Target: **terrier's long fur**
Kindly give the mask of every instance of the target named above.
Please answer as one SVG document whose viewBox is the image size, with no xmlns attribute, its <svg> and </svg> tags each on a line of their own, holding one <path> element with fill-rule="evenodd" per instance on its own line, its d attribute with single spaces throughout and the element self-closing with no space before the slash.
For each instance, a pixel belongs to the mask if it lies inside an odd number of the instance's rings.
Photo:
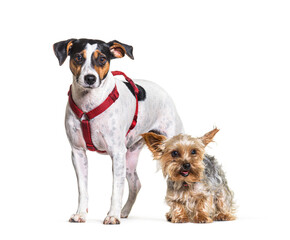
<svg viewBox="0 0 290 240">
<path fill-rule="evenodd" d="M 167 220 L 174 223 L 194 222 L 197 223 L 209 223 L 213 221 L 226 221 L 235 219 L 234 213 L 233 194 L 229 188 L 223 171 L 221 167 L 217 162 L 215 158 L 205 154 L 205 148 L 212 140 L 215 135 L 219 130 L 215 129 L 199 138 L 194 138 L 188 135 L 180 134 L 171 138 L 167 138 L 164 136 L 153 133 L 146 133 L 142 135 L 147 145 L 152 152 L 155 159 L 160 161 L 164 177 L 167 177 L 167 188 L 166 203 L 170 206 L 170 210 L 166 215 Z"/>
</svg>

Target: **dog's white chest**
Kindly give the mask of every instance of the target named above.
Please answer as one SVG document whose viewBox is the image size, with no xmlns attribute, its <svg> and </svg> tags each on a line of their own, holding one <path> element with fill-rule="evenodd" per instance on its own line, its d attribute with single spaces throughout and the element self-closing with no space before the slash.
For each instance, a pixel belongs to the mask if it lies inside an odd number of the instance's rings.
<svg viewBox="0 0 290 240">
<path fill-rule="evenodd" d="M 76 148 L 81 148 L 85 149 L 86 148 L 86 144 L 84 139 L 82 130 L 81 125 L 81 121 L 76 117 L 68 105 L 67 107 L 65 121 L 66 132 L 71 145 Z M 93 130 L 91 134 L 92 134 L 92 138 L 95 146 L 98 150 L 102 151 L 106 149 L 106 144 L 104 139 L 103 136 L 99 130 L 97 122 L 93 120 L 91 120 L 91 125 Z"/>
</svg>

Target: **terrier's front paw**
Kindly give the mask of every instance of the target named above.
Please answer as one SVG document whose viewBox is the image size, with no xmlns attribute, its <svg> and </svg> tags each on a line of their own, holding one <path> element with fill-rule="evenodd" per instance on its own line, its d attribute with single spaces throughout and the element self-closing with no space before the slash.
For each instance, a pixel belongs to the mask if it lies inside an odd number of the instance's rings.
<svg viewBox="0 0 290 240">
<path fill-rule="evenodd" d="M 108 216 L 104 219 L 103 224 L 109 225 L 107 224 L 115 224 L 113 225 L 117 224 L 120 224 L 120 220 L 117 218 L 112 216 Z"/>
<path fill-rule="evenodd" d="M 212 219 L 204 215 L 196 215 L 193 220 L 195 224 L 196 223 L 212 223 L 213 221 Z"/>
<path fill-rule="evenodd" d="M 217 221 L 231 221 L 236 219 L 235 216 L 229 213 L 219 213 L 218 215 L 214 217 L 214 220 Z"/>
<path fill-rule="evenodd" d="M 167 214 L 166 212 L 166 216 L 165 214 L 167 221 L 171 222 L 172 218 L 171 214 L 168 212 Z"/>
<path fill-rule="evenodd" d="M 82 213 L 78 214 L 73 214 L 69 220 L 69 222 L 78 223 L 82 223 L 86 222 L 86 213 Z"/>
<path fill-rule="evenodd" d="M 185 223 L 189 222 L 188 218 L 174 218 L 174 216 L 171 220 L 172 223 Z"/>
</svg>

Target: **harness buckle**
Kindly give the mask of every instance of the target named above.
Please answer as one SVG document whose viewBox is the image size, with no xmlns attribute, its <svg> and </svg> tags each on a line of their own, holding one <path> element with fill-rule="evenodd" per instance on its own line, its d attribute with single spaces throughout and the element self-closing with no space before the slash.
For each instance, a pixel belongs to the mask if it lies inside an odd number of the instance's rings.
<svg viewBox="0 0 290 240">
<path fill-rule="evenodd" d="M 80 121 L 89 121 L 90 119 L 87 114 L 88 113 L 83 113 L 83 114 L 80 119 Z"/>
<path fill-rule="evenodd" d="M 109 94 L 109 95 L 112 100 L 115 101 L 117 100 L 119 96 L 118 92 L 115 91 Z"/>
<path fill-rule="evenodd" d="M 87 148 L 91 151 L 96 151 L 96 149 L 92 144 L 86 143 Z"/>
</svg>

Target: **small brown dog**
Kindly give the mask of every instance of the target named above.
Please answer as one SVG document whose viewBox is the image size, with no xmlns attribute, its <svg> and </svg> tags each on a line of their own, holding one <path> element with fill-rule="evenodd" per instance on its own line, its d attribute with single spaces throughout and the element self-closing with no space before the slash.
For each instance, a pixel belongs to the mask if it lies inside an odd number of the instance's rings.
<svg viewBox="0 0 290 240">
<path fill-rule="evenodd" d="M 214 136 L 219 130 L 216 128 L 199 138 L 194 138 L 188 135 L 180 134 L 169 139 L 162 135 L 156 134 L 152 132 L 141 134 L 155 159 L 160 161 L 164 177 L 168 176 L 167 183 L 167 190 L 166 203 L 170 206 L 170 210 L 166 215 L 167 220 L 176 223 L 194 222 L 197 223 L 209 223 L 213 221 L 227 221 L 235 219 L 234 213 L 235 209 L 233 203 L 233 193 L 228 187 L 224 172 L 218 164 L 214 157 L 205 154 L 205 147 L 212 141 Z"/>
</svg>

